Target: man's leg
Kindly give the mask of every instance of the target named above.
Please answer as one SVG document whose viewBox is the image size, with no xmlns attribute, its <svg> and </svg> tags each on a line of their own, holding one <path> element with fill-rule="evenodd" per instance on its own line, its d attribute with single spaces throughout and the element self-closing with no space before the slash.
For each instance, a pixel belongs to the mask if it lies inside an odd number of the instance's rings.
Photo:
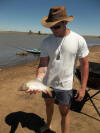
<svg viewBox="0 0 100 133">
<path fill-rule="evenodd" d="M 69 133 L 69 121 L 70 123 L 69 116 L 69 111 L 70 105 L 59 105 L 59 108 L 61 116 L 61 127 L 62 133 Z"/>
<path fill-rule="evenodd" d="M 45 99 L 46 109 L 47 121 L 47 125 L 50 129 L 51 127 L 51 122 L 54 110 L 54 98 L 45 98 L 44 101 Z"/>
</svg>

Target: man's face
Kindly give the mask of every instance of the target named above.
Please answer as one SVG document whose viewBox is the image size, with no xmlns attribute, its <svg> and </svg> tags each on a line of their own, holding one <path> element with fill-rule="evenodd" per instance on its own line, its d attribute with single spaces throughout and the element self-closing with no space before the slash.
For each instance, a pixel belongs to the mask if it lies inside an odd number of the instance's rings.
<svg viewBox="0 0 100 133">
<path fill-rule="evenodd" d="M 66 28 L 66 22 L 60 22 L 58 23 L 52 27 L 50 28 L 54 35 L 60 37 L 64 36 L 64 35 Z"/>
</svg>

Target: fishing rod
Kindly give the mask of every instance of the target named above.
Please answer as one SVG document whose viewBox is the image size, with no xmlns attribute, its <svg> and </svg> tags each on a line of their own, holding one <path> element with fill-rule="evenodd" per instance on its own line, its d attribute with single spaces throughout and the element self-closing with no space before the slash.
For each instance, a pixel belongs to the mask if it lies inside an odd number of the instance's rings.
<svg viewBox="0 0 100 133">
<path fill-rule="evenodd" d="M 37 48 L 32 49 L 28 49 L 24 48 L 16 47 L 11 46 L 11 47 L 22 50 L 29 53 L 36 54 L 40 54 L 40 50 L 36 49 Z"/>
</svg>

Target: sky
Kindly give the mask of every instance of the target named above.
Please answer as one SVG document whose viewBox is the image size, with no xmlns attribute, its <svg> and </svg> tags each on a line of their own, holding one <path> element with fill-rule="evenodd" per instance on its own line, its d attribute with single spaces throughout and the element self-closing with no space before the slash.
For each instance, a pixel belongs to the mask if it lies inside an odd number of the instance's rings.
<svg viewBox="0 0 100 133">
<path fill-rule="evenodd" d="M 68 16 L 72 15 L 73 17 L 74 15 L 74 19 L 72 22 L 68 23 L 67 27 L 73 31 L 74 31 L 82 35 L 93 35 L 100 36 L 100 0 L 0 0 L 0 31 L 15 31 L 28 32 L 30 29 L 32 32 L 36 32 L 40 31 L 42 33 L 51 33 L 50 29 L 48 28 L 43 27 L 41 24 L 41 20 L 44 16 L 48 16 L 49 10 L 51 7 L 58 6 L 65 6 L 67 11 Z"/>
</svg>

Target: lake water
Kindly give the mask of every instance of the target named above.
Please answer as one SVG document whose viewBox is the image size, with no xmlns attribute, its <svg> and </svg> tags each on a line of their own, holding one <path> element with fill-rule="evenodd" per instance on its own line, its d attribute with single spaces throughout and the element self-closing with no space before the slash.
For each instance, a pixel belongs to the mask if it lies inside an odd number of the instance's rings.
<svg viewBox="0 0 100 133">
<path fill-rule="evenodd" d="M 27 56 L 24 56 L 16 55 L 16 53 L 19 53 L 24 51 L 19 48 L 23 48 L 28 49 L 40 48 L 40 45 L 42 41 L 46 36 L 42 35 L 38 36 L 40 35 L 37 36 L 37 35 L 32 36 L 34 35 L 23 34 L 19 33 L 21 34 L 15 33 L 16 34 L 12 33 L 14 34 L 10 33 L 6 34 L 7 33 L 0 33 L 0 68 L 2 67 L 6 67 L 13 66 L 18 64 L 25 63 L 31 61 L 37 57 L 32 54 L 28 54 Z"/>
<path fill-rule="evenodd" d="M 13 66 L 19 64 L 25 63 L 33 60 L 37 58 L 37 56 L 32 55 L 34 54 L 29 54 L 26 56 L 15 55 L 17 54 L 15 53 L 23 52 L 20 48 L 30 49 L 39 48 L 40 48 L 40 45 L 43 39 L 47 37 L 46 35 L 33 35 L 35 36 L 27 34 L 9 33 L 0 33 L 0 68 L 5 67 Z M 88 46 L 99 45 L 100 45 L 100 38 L 92 37 L 87 37 L 84 39 L 86 39 Z"/>
</svg>

